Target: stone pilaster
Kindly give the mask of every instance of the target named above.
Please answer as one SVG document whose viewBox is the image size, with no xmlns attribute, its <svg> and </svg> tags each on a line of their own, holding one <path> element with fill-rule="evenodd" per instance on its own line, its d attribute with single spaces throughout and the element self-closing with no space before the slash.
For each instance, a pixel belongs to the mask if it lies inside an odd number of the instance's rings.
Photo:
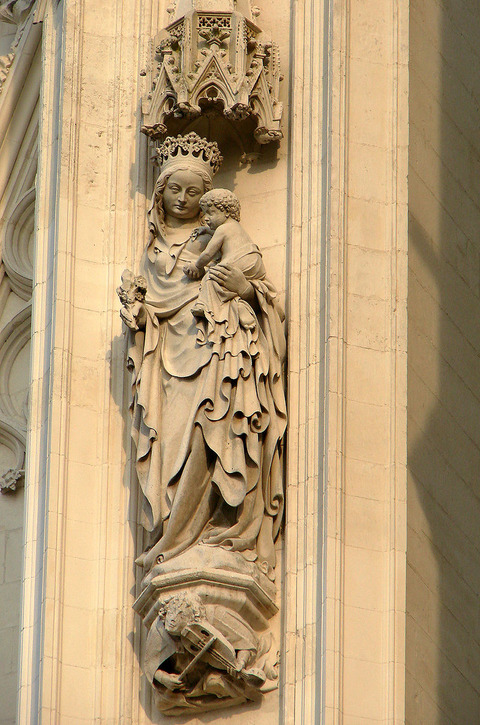
<svg viewBox="0 0 480 725">
<path fill-rule="evenodd" d="M 406 425 L 406 366 L 408 69 L 408 2 L 370 2 L 343 0 L 330 4 L 330 83 L 329 181 L 327 263 L 327 307 L 325 453 L 325 528 L 324 532 L 323 611 L 324 710 L 326 722 L 403 722 L 404 700 Z"/>
<path fill-rule="evenodd" d="M 103 3 L 76 1 L 48 5 L 43 27 L 43 81 L 40 125 L 32 364 L 31 427 L 29 441 L 25 571 L 19 723 L 139 722 L 141 708 L 135 654 L 130 642 L 134 619 L 134 552 L 136 503 L 123 479 L 129 452 L 129 433 L 122 427 L 120 410 L 128 408 L 128 390 L 124 390 L 124 349 L 115 290 L 122 268 L 132 265 L 137 233 L 144 242 L 145 224 L 136 225 L 138 204 L 145 208 L 145 141 L 136 122 L 149 38 L 159 22 L 149 2 Z"/>
</svg>

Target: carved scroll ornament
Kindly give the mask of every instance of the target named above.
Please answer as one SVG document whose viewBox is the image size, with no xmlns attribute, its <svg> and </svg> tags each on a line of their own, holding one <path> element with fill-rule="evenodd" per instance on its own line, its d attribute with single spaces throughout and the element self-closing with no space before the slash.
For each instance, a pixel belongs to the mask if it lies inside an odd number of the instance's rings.
<svg viewBox="0 0 480 725">
<path fill-rule="evenodd" d="M 152 89 L 143 103 L 144 121 L 143 132 L 154 138 L 162 138 L 173 119 L 189 118 L 193 119 L 213 110 L 236 123 L 252 118 L 255 139 L 260 145 L 281 139 L 283 135 L 280 127 L 283 107 L 278 99 L 280 78 L 279 48 L 273 41 L 266 39 L 258 26 L 253 21 L 248 1 L 236 3 L 231 0 L 219 0 L 212 11 L 212 3 L 205 0 L 189 1 L 178 4 L 173 21 L 157 39 L 155 71 L 152 75 Z"/>
<path fill-rule="evenodd" d="M 277 651 L 269 621 L 276 614 L 275 549 L 283 512 L 281 449 L 286 420 L 282 372 L 285 347 L 281 310 L 264 268 L 260 251 L 242 228 L 240 203 L 232 192 L 212 188 L 213 177 L 222 160 L 217 145 L 192 133 L 167 140 L 158 150 L 160 172 L 148 214 L 150 233 L 138 276 L 125 270 L 118 292 L 122 305 L 121 316 L 129 331 L 129 365 L 132 375 L 132 434 L 136 448 L 136 469 L 144 497 L 143 524 L 150 533 L 149 545 L 136 561 L 144 571 L 142 591 L 135 605 L 148 630 L 143 669 L 151 684 L 158 709 L 166 715 L 183 715 L 261 700 L 265 692 L 277 687 Z"/>
</svg>

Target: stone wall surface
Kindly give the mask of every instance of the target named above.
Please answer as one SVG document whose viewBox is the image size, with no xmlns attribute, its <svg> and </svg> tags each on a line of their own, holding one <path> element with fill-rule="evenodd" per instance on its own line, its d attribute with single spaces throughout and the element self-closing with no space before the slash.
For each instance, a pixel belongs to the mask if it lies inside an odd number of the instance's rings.
<svg viewBox="0 0 480 725">
<path fill-rule="evenodd" d="M 342 722 L 354 725 L 363 722 L 404 722 L 404 626 L 406 411 L 406 312 L 408 33 L 408 2 L 353 2 L 333 4 L 332 43 L 330 243 L 328 249 L 328 292 L 326 458 L 325 590 L 326 693 L 324 702 L 326 722 Z"/>
<path fill-rule="evenodd" d="M 285 75 L 282 91 L 285 137 L 276 156 L 241 169 L 231 151 L 215 184 L 233 188 L 243 204 L 242 223 L 264 252 L 267 269 L 286 304 L 289 336 L 288 392 L 290 419 L 286 456 L 287 507 L 284 539 L 282 609 L 276 625 L 282 636 L 281 690 L 270 694 L 261 707 L 226 713 L 230 722 L 262 725 L 327 723 L 402 722 L 404 701 L 405 418 L 406 325 L 407 1 L 367 0 L 281 2 L 262 0 L 259 22 L 279 43 Z M 166 3 L 143 1 L 100 3 L 88 0 L 47 3 L 43 24 L 43 66 L 37 195 L 31 398 L 26 512 L 19 723 L 165 723 L 154 711 L 139 665 L 144 641 L 132 604 L 139 589 L 133 558 L 143 548 L 127 412 L 130 394 L 125 368 L 125 341 L 115 291 L 124 268 L 136 269 L 146 240 L 145 216 L 154 180 L 141 125 L 140 98 L 148 90 L 143 73 L 151 61 L 153 37 L 167 22 Z M 190 722 L 213 722 L 215 713 Z"/>
<path fill-rule="evenodd" d="M 23 493 L 21 490 L 16 496 L 3 497 L 0 501 L 0 559 L 1 563 L 0 576 L 0 601 L 1 605 L 0 626 L 0 699 L 2 706 L 0 721 L 1 725 L 13 725 L 16 721 L 16 700 L 18 669 L 18 656 L 21 583 L 22 553 L 23 521 Z"/>
<path fill-rule="evenodd" d="M 474 723 L 480 719 L 480 638 L 478 626 L 480 566 L 478 538 L 480 519 L 478 476 L 480 461 L 480 388 L 478 370 L 480 344 L 478 320 L 480 286 L 480 249 L 478 231 L 480 224 L 480 146 L 478 134 L 479 52 L 480 22 L 476 3 L 411 1 L 410 37 L 409 295 L 408 300 L 409 330 L 408 407 L 409 451 L 407 577 L 407 681 L 406 722 L 411 723 Z"/>
</svg>

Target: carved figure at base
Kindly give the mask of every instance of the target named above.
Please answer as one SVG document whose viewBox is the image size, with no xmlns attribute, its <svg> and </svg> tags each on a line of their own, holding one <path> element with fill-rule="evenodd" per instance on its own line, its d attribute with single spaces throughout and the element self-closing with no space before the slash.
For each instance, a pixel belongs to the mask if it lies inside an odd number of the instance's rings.
<svg viewBox="0 0 480 725">
<path fill-rule="evenodd" d="M 197 260 L 184 266 L 184 273 L 193 280 L 203 278 L 197 300 L 191 311 L 198 318 L 205 318 L 207 324 L 200 331 L 197 340 L 200 344 L 220 342 L 222 337 L 234 335 L 239 323 L 245 330 L 254 330 L 256 322 L 255 314 L 247 299 L 242 299 L 242 295 L 224 289 L 216 280 L 219 273 L 218 269 L 205 272 L 206 266 L 221 255 L 221 266 L 227 269 L 238 268 L 245 276 L 248 290 L 248 281 L 264 275 L 260 251 L 240 225 L 240 202 L 231 191 L 224 189 L 213 189 L 202 196 L 200 203 L 206 226 L 200 229 L 214 234 Z"/>
<path fill-rule="evenodd" d="M 166 714 L 182 714 L 193 711 L 216 709 L 220 704 L 224 706 L 226 699 L 229 705 L 261 699 L 261 689 L 267 678 L 264 669 L 253 667 L 261 647 L 258 637 L 239 615 L 220 605 L 203 605 L 199 597 L 193 594 L 184 593 L 171 596 L 161 603 L 158 617 L 151 627 L 147 639 L 144 670 L 156 693 L 156 706 Z"/>
</svg>

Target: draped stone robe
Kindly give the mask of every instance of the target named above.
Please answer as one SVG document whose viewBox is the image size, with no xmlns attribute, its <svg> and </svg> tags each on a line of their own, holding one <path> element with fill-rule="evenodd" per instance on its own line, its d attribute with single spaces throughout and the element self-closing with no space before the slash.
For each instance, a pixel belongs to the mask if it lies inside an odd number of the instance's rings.
<svg viewBox="0 0 480 725">
<path fill-rule="evenodd" d="M 281 311 L 276 303 L 274 289 L 266 279 L 260 252 L 254 244 L 236 262 L 255 289 L 255 330 L 245 330 L 238 323 L 233 302 L 228 335 L 213 343 L 202 343 L 201 324 L 190 312 L 199 294 L 200 281 L 190 280 L 183 272 L 183 264 L 198 258 L 186 247 L 188 240 L 170 243 L 160 235 L 146 250 L 141 264 L 148 286 L 146 305 L 148 316 L 145 330 L 134 334 L 129 353 L 129 365 L 132 372 L 133 402 L 132 435 L 136 445 L 137 473 L 144 496 L 144 526 L 153 533 L 154 544 L 144 563 L 146 571 L 156 562 L 172 558 L 197 542 L 241 552 L 271 575 L 275 564 L 274 543 L 280 525 L 283 508 L 283 491 L 280 458 L 280 444 L 285 430 L 286 418 L 282 373 L 285 345 Z"/>
</svg>

